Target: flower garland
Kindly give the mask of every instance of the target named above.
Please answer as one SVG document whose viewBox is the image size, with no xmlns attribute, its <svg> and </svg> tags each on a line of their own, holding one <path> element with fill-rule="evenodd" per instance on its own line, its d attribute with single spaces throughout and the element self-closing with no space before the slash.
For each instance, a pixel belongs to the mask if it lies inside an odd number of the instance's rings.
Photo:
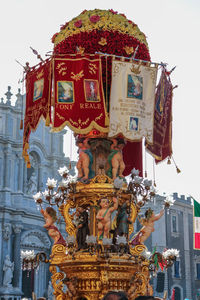
<svg viewBox="0 0 200 300">
<path fill-rule="evenodd" d="M 78 16 L 65 24 L 61 26 L 61 31 L 53 36 L 52 41 L 55 46 L 64 40 L 74 35 L 78 34 L 82 32 L 87 32 L 95 30 L 107 30 L 111 32 L 117 31 L 120 33 L 135 37 L 139 42 L 144 43 L 148 47 L 145 35 L 141 32 L 136 24 L 130 20 L 128 20 L 124 14 L 119 14 L 111 9 L 112 10 L 102 10 L 96 9 L 89 11 L 85 10 Z"/>
</svg>

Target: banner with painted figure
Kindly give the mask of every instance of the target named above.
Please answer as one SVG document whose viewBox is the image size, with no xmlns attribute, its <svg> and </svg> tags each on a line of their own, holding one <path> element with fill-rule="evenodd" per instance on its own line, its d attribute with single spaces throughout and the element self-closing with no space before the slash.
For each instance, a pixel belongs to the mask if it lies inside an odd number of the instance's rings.
<svg viewBox="0 0 200 300">
<path fill-rule="evenodd" d="M 112 66 L 112 77 L 110 103 L 110 118 L 109 137 L 113 137 L 121 133 L 126 138 L 131 141 L 138 141 L 145 137 L 149 142 L 153 142 L 153 130 L 154 108 L 155 91 L 157 75 L 157 65 L 151 66 L 147 66 L 131 62 L 126 62 L 113 59 Z"/>
<path fill-rule="evenodd" d="M 157 163 L 162 161 L 166 158 L 172 156 L 172 109 L 173 87 L 169 77 L 166 72 L 166 69 L 163 67 L 159 83 L 157 87 L 155 101 L 154 124 L 154 134 L 153 143 L 146 142 L 146 148 L 152 155 L 155 159 Z"/>
<path fill-rule="evenodd" d="M 46 122 L 48 117 L 48 126 L 50 119 L 50 108 L 51 86 L 51 61 L 47 60 L 44 63 L 36 67 L 31 68 L 26 75 L 26 105 L 24 121 L 23 149 L 23 155 L 28 165 L 30 164 L 29 157 L 27 152 L 29 140 L 29 138 L 31 131 L 35 131 L 42 117 Z"/>
<path fill-rule="evenodd" d="M 75 133 L 86 134 L 93 129 L 96 129 L 102 132 L 107 132 L 107 116 L 105 110 L 105 105 L 102 81 L 101 72 L 101 60 L 99 56 L 83 56 L 79 55 L 75 56 L 66 55 L 65 57 L 58 57 L 54 59 L 53 66 L 54 90 L 54 118 L 52 130 L 55 131 L 59 131 L 65 127 L 66 125 L 72 129 Z"/>
</svg>

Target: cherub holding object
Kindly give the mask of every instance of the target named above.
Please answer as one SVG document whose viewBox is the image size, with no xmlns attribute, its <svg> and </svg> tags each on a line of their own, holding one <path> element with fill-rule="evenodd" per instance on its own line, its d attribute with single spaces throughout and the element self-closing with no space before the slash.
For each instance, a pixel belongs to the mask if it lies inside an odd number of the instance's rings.
<svg viewBox="0 0 200 300">
<path fill-rule="evenodd" d="M 155 215 L 153 210 L 150 207 L 145 213 L 145 218 L 143 218 L 140 222 L 143 226 L 140 230 L 136 235 L 134 235 L 133 239 L 131 242 L 132 245 L 144 244 L 144 243 L 148 238 L 151 234 L 151 233 L 155 231 L 154 224 L 154 222 L 159 220 L 163 215 L 164 213 L 164 209 L 161 210 L 159 214 Z"/>
<path fill-rule="evenodd" d="M 101 199 L 99 204 L 100 204 L 101 209 L 98 212 L 96 218 L 98 222 L 98 229 L 99 239 L 106 238 L 108 238 L 111 227 L 111 213 L 118 209 L 118 202 L 117 198 L 113 197 L 113 206 L 109 207 L 109 203 L 108 199 L 104 198 Z"/>
<path fill-rule="evenodd" d="M 113 144 L 111 146 L 111 152 L 108 157 L 108 160 L 109 168 L 107 172 L 107 175 L 115 180 L 117 176 L 121 177 L 125 177 L 123 175 L 124 168 L 125 170 L 125 165 L 123 160 L 122 149 L 124 148 L 125 144 L 125 143 L 124 139 L 112 139 Z"/>
<path fill-rule="evenodd" d="M 43 227 L 47 229 L 48 231 L 49 236 L 54 240 L 54 245 L 57 244 L 61 244 L 64 246 L 66 246 L 66 243 L 62 235 L 58 229 L 54 224 L 55 223 L 57 219 L 56 212 L 52 207 L 47 207 L 45 210 L 41 209 L 41 212 L 44 217 L 45 221 L 45 225 Z"/>
<path fill-rule="evenodd" d="M 78 153 L 79 151 L 79 159 L 76 166 L 78 171 L 78 179 L 80 179 L 83 181 L 90 179 L 94 177 L 94 172 L 92 169 L 93 160 L 93 156 L 89 148 L 90 147 L 88 143 L 89 138 L 78 138 L 76 142 L 76 144 L 79 148 Z"/>
</svg>

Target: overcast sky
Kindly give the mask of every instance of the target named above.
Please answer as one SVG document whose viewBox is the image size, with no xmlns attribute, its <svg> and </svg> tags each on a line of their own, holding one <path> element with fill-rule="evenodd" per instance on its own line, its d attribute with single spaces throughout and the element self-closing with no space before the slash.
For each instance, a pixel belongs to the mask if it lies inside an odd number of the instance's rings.
<svg viewBox="0 0 200 300">
<path fill-rule="evenodd" d="M 14 96 L 19 88 L 18 81 L 22 75 L 22 68 L 15 62 L 15 58 L 23 64 L 27 61 L 32 65 L 37 64 L 37 60 L 28 47 L 33 46 L 44 58 L 46 53 L 52 49 L 51 38 L 55 32 L 59 31 L 61 25 L 75 17 L 85 9 L 112 9 L 126 15 L 128 19 L 133 20 L 147 36 L 152 61 L 168 63 L 169 69 L 177 66 L 171 77 L 173 84 L 180 86 L 174 90 L 173 111 L 173 156 L 182 173 L 177 174 L 174 165 L 169 165 L 165 162 L 156 167 L 156 177 L 157 187 L 160 193 L 164 192 L 169 193 L 176 192 L 180 194 L 191 195 L 200 202 L 199 184 L 200 172 L 200 98 L 199 94 L 200 82 L 200 65 L 199 61 L 200 49 L 200 39 L 199 35 L 200 25 L 200 0 L 155 0 L 107 1 L 93 1 L 89 0 L 83 1 L 45 0 L 7 0 L 0 3 L 0 94 L 3 98 L 9 84 L 12 88 L 11 90 Z M 152 159 L 148 157 L 148 177 L 152 178 Z"/>
</svg>

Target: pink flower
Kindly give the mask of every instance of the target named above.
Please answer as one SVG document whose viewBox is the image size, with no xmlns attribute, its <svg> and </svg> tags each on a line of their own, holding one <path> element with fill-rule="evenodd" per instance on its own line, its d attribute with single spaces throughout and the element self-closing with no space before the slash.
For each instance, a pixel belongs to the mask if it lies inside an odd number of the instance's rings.
<svg viewBox="0 0 200 300">
<path fill-rule="evenodd" d="M 110 9 L 109 11 L 114 14 L 117 14 L 119 12 L 112 10 L 114 9 Z"/>
<path fill-rule="evenodd" d="M 97 23 L 100 19 L 100 16 L 96 15 L 94 15 L 90 17 L 90 21 L 93 23 Z"/>
<path fill-rule="evenodd" d="M 79 20 L 75 22 L 74 25 L 75 27 L 80 28 L 82 25 L 82 20 Z"/>
</svg>

